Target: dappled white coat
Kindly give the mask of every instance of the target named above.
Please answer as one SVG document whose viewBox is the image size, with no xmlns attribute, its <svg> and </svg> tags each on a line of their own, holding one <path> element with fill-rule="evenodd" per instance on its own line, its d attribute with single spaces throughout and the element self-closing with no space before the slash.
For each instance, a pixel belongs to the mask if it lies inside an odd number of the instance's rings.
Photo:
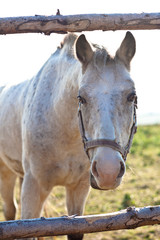
<svg viewBox="0 0 160 240">
<path fill-rule="evenodd" d="M 15 209 L 13 199 L 13 189 L 15 181 L 17 175 L 24 178 L 22 189 L 22 218 L 30 218 L 39 217 L 45 200 L 55 184 L 66 186 L 68 214 L 82 214 L 85 201 L 89 188 L 89 174 L 92 173 L 97 184 L 100 189 L 113 189 L 119 185 L 123 174 L 118 178 L 123 163 L 123 172 L 125 168 L 125 164 L 120 153 L 108 147 L 100 147 L 89 151 L 90 155 L 91 165 L 84 152 L 78 126 L 77 111 L 78 104 L 77 99 L 77 95 L 83 96 L 86 100 L 86 105 L 82 106 L 86 135 L 88 139 L 105 138 L 117 141 L 122 147 L 126 145 L 129 137 L 130 131 L 133 121 L 133 115 L 134 105 L 133 101 L 128 104 L 127 97 L 130 93 L 135 93 L 135 89 L 134 84 L 129 74 L 129 68 L 130 62 L 135 52 L 135 41 L 131 33 L 127 33 L 125 38 L 114 59 L 110 57 L 105 48 L 89 44 L 83 34 L 77 39 L 77 35 L 71 34 L 66 36 L 63 43 L 44 65 L 35 77 L 28 81 L 23 82 L 14 86 L 1 88 L 0 101 L 0 185 L 2 197 L 5 202 L 5 215 L 7 219 L 13 219 L 15 214 Z M 11 189 L 11 193 L 7 194 L 5 189 Z"/>
</svg>

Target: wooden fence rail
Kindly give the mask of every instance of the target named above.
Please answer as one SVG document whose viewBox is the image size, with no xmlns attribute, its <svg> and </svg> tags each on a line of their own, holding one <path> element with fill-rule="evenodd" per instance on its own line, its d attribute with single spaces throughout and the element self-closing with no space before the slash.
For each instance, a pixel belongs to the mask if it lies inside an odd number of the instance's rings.
<svg viewBox="0 0 160 240">
<path fill-rule="evenodd" d="M 27 33 L 43 33 L 47 35 L 55 33 L 79 32 L 83 31 L 104 30 L 102 31 L 114 30 L 112 31 L 119 30 L 137 30 L 156 29 L 160 29 L 160 13 L 141 13 L 139 14 L 90 14 L 72 15 L 62 16 L 64 15 L 42 16 L 38 15 L 34 16 L 18 17 L 0 18 L 0 34 L 4 34 Z"/>
<path fill-rule="evenodd" d="M 6 239 L 8 240 L 13 238 L 20 239 L 18 238 L 36 237 L 50 236 L 65 235 L 79 233 L 91 233 L 95 232 L 116 230 L 125 229 L 133 229 L 142 226 L 160 224 L 160 205 L 158 206 L 150 206 L 141 208 L 137 208 L 131 207 L 121 211 L 108 214 L 95 215 L 87 216 L 74 216 L 68 217 L 66 216 L 58 218 L 45 218 L 24 220 L 8 221 L 0 223 L 0 240 Z"/>
</svg>

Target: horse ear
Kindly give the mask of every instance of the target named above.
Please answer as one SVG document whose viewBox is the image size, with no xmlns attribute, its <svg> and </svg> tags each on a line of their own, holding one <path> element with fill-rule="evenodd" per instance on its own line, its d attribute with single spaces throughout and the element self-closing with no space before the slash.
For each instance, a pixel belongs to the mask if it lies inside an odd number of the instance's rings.
<svg viewBox="0 0 160 240">
<path fill-rule="evenodd" d="M 83 34 L 81 35 L 77 38 L 75 46 L 76 50 L 76 55 L 78 59 L 83 65 L 83 70 L 85 70 L 88 64 L 91 60 L 93 55 L 93 51 L 91 46 L 87 40 L 86 39 L 85 35 Z"/>
<path fill-rule="evenodd" d="M 135 53 L 136 49 L 136 42 L 134 37 L 131 32 L 128 31 L 126 34 L 126 35 L 120 46 L 121 47 L 117 50 L 116 54 L 116 58 L 117 57 L 122 61 L 123 61 L 125 65 L 129 70 L 130 68 L 130 63 Z"/>
</svg>

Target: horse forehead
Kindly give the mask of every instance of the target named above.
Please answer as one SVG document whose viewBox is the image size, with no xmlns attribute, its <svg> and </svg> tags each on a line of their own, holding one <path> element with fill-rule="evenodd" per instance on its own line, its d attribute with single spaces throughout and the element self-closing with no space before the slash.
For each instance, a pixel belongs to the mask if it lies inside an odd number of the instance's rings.
<svg viewBox="0 0 160 240">
<path fill-rule="evenodd" d="M 121 62 L 117 62 L 113 61 L 108 64 L 106 64 L 105 69 L 104 67 L 102 72 L 101 70 L 101 75 L 104 80 L 109 82 L 113 82 L 113 81 L 117 83 L 117 85 L 120 81 L 121 82 L 125 84 L 125 80 L 131 79 L 130 78 L 130 73 L 126 68 Z"/>
<path fill-rule="evenodd" d="M 102 94 L 107 94 L 111 93 L 112 94 L 116 93 L 117 94 L 126 91 L 131 91 L 135 89 L 134 83 L 128 71 L 124 69 L 124 70 L 119 69 L 115 70 L 112 68 L 108 68 L 107 70 L 98 74 L 91 74 L 89 77 L 89 79 L 83 82 L 84 84 L 83 88 L 85 88 L 89 94 L 89 95 L 94 94 L 100 94 L 102 97 Z"/>
<path fill-rule="evenodd" d="M 99 79 L 104 81 L 104 85 L 105 83 L 109 84 L 112 84 L 113 87 L 113 82 L 117 84 L 120 82 L 125 84 L 125 80 L 131 79 L 130 78 L 130 73 L 123 64 L 119 61 L 113 60 L 115 59 L 109 59 L 105 64 L 101 62 L 101 64 L 97 64 L 99 63 L 93 61 L 91 68 L 88 69 L 87 79 L 88 83 L 91 82 L 97 82 L 98 84 L 98 79 Z M 133 84 L 131 81 L 130 84 Z M 89 75 L 89 79 L 88 77 Z"/>
</svg>

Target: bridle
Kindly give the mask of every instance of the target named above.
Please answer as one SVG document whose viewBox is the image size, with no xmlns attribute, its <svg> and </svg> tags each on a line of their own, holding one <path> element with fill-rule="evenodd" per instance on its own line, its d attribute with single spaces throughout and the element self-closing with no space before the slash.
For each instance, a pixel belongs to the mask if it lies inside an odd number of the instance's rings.
<svg viewBox="0 0 160 240">
<path fill-rule="evenodd" d="M 90 157 L 88 151 L 90 149 L 98 147 L 109 147 L 119 152 L 122 156 L 125 162 L 130 149 L 135 132 L 136 134 L 137 128 L 137 120 L 136 116 L 137 100 L 134 102 L 134 111 L 133 120 L 133 124 L 131 128 L 130 134 L 127 145 L 123 148 L 120 144 L 119 145 L 116 141 L 107 139 L 102 139 L 88 140 L 85 134 L 85 129 L 82 115 L 81 106 L 83 103 L 81 96 L 78 96 L 79 104 L 78 110 L 79 126 L 81 136 L 84 147 L 84 151 L 85 151 L 90 161 Z"/>
</svg>

